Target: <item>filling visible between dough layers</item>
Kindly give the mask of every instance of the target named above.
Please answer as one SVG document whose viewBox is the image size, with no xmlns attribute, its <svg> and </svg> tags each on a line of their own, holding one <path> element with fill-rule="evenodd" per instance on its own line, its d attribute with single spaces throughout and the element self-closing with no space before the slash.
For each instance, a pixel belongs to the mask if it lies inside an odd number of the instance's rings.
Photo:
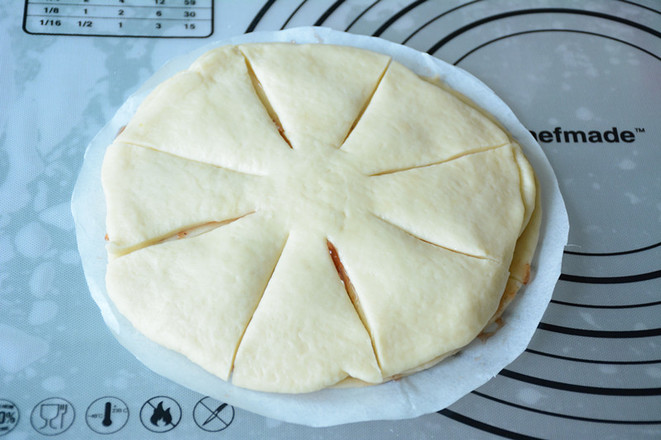
<svg viewBox="0 0 661 440">
<path fill-rule="evenodd" d="M 202 56 L 189 68 L 159 86 L 146 100 L 107 151 L 102 175 L 108 210 L 108 294 L 120 312 L 146 337 L 182 354 L 210 372 L 241 387 L 270 392 L 302 393 L 350 382 L 375 383 L 425 368 L 468 344 L 505 308 L 521 284 L 526 282 L 539 228 L 538 190 L 532 170 L 516 142 L 481 112 L 442 88 L 422 79 L 389 57 L 359 49 L 327 45 L 249 44 L 217 48 Z"/>
</svg>

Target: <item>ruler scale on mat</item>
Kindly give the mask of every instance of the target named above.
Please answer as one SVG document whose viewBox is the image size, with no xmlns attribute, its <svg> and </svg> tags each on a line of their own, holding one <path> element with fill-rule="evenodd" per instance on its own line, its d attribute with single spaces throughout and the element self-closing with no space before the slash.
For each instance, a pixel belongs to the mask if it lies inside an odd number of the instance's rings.
<svg viewBox="0 0 661 440">
<path fill-rule="evenodd" d="M 30 34 L 57 35 L 136 37 L 178 38 L 205 38 L 213 33 L 213 0 L 49 0 L 26 0 L 23 29 Z"/>
</svg>

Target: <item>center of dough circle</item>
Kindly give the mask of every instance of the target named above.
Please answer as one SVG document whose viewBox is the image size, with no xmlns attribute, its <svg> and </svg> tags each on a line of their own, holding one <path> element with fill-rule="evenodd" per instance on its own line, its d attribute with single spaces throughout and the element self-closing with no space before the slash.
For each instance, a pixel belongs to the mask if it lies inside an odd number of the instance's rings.
<svg viewBox="0 0 661 440">
<path fill-rule="evenodd" d="M 293 151 L 286 164 L 271 176 L 272 199 L 269 204 L 270 208 L 287 218 L 289 224 L 304 224 L 308 227 L 318 228 L 327 233 L 342 226 L 346 217 L 358 207 L 365 207 L 370 200 L 366 191 L 366 177 L 355 168 L 342 151 L 330 148 L 319 151 Z"/>
</svg>

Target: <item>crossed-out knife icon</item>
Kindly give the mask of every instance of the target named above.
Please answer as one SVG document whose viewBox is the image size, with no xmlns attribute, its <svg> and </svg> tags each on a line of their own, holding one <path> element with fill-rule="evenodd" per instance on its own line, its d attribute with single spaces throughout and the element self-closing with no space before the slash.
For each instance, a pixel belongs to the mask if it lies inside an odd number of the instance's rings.
<svg viewBox="0 0 661 440">
<path fill-rule="evenodd" d="M 215 418 L 216 418 L 219 413 L 227 406 L 227 403 L 223 403 L 217 407 L 211 414 L 203 423 L 202 425 L 205 426 Z M 218 418 L 224 423 L 225 423 L 222 419 Z"/>
</svg>

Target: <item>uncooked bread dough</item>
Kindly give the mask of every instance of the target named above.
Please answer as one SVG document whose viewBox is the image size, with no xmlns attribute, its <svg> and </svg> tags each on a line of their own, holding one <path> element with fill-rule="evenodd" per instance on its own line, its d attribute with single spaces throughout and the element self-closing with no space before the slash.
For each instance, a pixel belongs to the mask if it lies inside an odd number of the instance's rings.
<svg viewBox="0 0 661 440">
<path fill-rule="evenodd" d="M 210 372 L 238 386 L 263 391 L 301 394 L 353 381 L 374 384 L 424 368 L 471 342 L 504 308 L 527 279 L 539 228 L 540 211 L 535 176 L 520 148 L 495 122 L 458 96 L 418 76 L 386 55 L 349 47 L 271 43 L 220 47 L 203 55 L 191 67 L 156 87 L 107 151 L 101 175 L 107 204 L 108 294 L 120 312 L 146 337 L 183 355 Z"/>
</svg>

